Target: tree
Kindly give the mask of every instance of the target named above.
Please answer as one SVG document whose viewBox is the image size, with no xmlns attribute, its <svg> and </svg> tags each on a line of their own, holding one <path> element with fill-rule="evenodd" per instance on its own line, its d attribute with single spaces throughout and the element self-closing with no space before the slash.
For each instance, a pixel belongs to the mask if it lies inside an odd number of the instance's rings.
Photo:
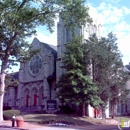
<svg viewBox="0 0 130 130">
<path fill-rule="evenodd" d="M 124 80 L 122 71 L 123 67 L 122 59 L 121 58 L 122 56 L 119 50 L 118 49 L 116 41 L 117 39 L 115 35 L 112 34 L 114 33 L 109 33 L 108 36 L 108 38 L 104 38 L 98 39 L 95 34 L 89 38 L 86 43 L 86 47 L 85 51 L 86 57 L 86 64 L 89 68 L 90 65 L 92 65 L 92 71 L 87 71 L 88 74 L 93 76 L 93 80 L 97 85 L 99 88 L 99 95 L 102 101 L 104 101 L 104 108 L 107 104 L 109 100 L 113 104 L 117 103 L 116 102 L 118 97 L 119 100 L 119 96 L 118 96 L 120 92 L 125 92 L 125 89 L 123 83 L 124 83 L 123 79 Z M 117 98 L 115 98 L 116 96 Z"/>
<path fill-rule="evenodd" d="M 63 57 L 63 64 L 62 69 L 63 67 L 66 71 L 60 78 L 60 79 L 56 86 L 57 90 L 57 94 L 58 98 L 62 101 L 77 104 L 81 104 L 82 106 L 82 114 L 84 117 L 85 113 L 85 105 L 86 103 L 89 104 L 94 107 L 98 107 L 101 102 L 100 98 L 98 96 L 98 87 L 93 82 L 88 75 L 87 77 L 85 73 L 84 51 L 84 45 L 82 42 L 82 38 L 80 37 L 75 37 L 75 35 L 68 45 L 66 46 L 66 50 Z"/>
<path fill-rule="evenodd" d="M 62 19 L 63 18 L 64 23 L 67 25 L 71 26 L 72 24 L 73 19 L 70 19 L 69 15 L 74 16 L 75 22 L 75 26 L 80 26 L 86 23 L 86 20 L 89 20 L 88 10 L 89 9 L 83 5 L 85 1 L 81 0 L 74 0 L 76 1 L 70 0 L 48 0 L 44 1 L 40 0 L 3 0 L 5 1 L 0 1 L 0 20 L 1 18 L 0 27 L 0 59 L 2 63 L 1 62 L 0 83 L 0 94 L 1 92 L 0 99 L 0 121 L 4 120 L 3 119 L 3 110 L 2 112 L 3 105 L 3 101 L 5 85 L 5 76 L 6 68 L 16 64 L 17 61 L 25 61 L 29 60 L 31 56 L 37 52 L 38 51 L 32 51 L 29 44 L 26 41 L 27 38 L 34 34 L 36 34 L 36 27 L 40 25 L 46 25 L 50 32 L 52 32 L 54 28 L 55 19 L 59 13 Z"/>
<path fill-rule="evenodd" d="M 116 36 L 112 33 L 109 33 L 108 36 L 107 42 L 109 43 L 109 46 L 111 46 L 111 51 L 113 55 L 112 56 L 113 64 L 111 66 L 111 71 L 108 73 L 112 74 L 110 76 L 109 87 L 110 85 L 110 95 L 109 99 L 111 107 L 111 114 L 114 119 L 114 112 L 115 106 L 119 101 L 124 102 L 126 98 L 126 97 L 129 92 L 126 88 L 126 82 L 128 78 L 127 72 L 126 74 L 123 69 L 124 68 L 123 63 L 121 57 L 122 59 L 122 55 L 118 49 L 116 41 L 117 41 L 117 40 Z"/>
<path fill-rule="evenodd" d="M 125 104 L 126 102 L 127 95 L 129 94 L 129 91 L 126 87 L 126 83 L 130 77 L 128 74 L 129 73 L 124 72 L 123 68 L 119 69 L 118 67 L 117 73 L 114 73 L 116 74 L 112 76 L 112 78 L 110 86 L 110 100 L 109 98 L 111 109 L 111 115 L 113 119 L 115 115 L 114 111 L 115 113 L 115 105 L 119 104 L 117 103 L 121 103 Z"/>
</svg>

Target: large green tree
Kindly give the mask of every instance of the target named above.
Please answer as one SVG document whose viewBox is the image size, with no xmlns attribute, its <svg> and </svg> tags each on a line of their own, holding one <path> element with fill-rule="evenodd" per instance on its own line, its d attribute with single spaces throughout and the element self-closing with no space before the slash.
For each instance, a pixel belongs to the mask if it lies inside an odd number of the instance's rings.
<svg viewBox="0 0 130 130">
<path fill-rule="evenodd" d="M 87 70 L 87 74 L 90 75 L 92 75 L 93 79 L 94 82 L 98 85 L 99 89 L 99 95 L 102 101 L 104 101 L 104 104 L 103 106 L 104 108 L 110 100 L 111 104 L 115 105 L 115 103 L 121 98 L 118 96 L 121 92 L 122 94 L 126 92 L 125 87 L 125 81 L 123 73 L 123 69 L 122 56 L 118 48 L 116 41 L 117 39 L 115 35 L 112 34 L 114 33 L 109 33 L 107 38 L 103 37 L 100 39 L 97 38 L 95 34 L 92 36 L 86 41 L 85 48 L 86 62 L 87 68 L 91 68 L 91 71 Z"/>
<path fill-rule="evenodd" d="M 116 44 L 117 39 L 116 36 L 111 33 L 110 34 L 109 32 L 107 41 L 111 46 L 111 50 L 114 55 L 113 56 L 113 63 L 111 67 L 111 71 L 109 73 L 111 74 L 109 79 L 110 79 L 109 83 L 110 89 L 110 95 L 109 99 L 111 108 L 111 114 L 114 119 L 114 113 L 115 105 L 117 105 L 117 103 L 125 102 L 127 96 L 129 92 L 129 90 L 127 90 L 126 85 L 127 80 L 130 78 L 129 76 L 130 75 L 125 72 L 124 73 L 124 68 L 123 63 L 121 58 L 122 56 L 119 50 L 118 51 L 117 42 Z"/>
<path fill-rule="evenodd" d="M 126 82 L 130 79 L 130 75 L 128 73 L 124 72 L 123 67 L 122 69 L 118 69 L 118 71 L 116 67 L 115 70 L 115 74 L 111 77 L 112 79 L 111 78 L 110 89 L 110 98 L 109 98 L 111 109 L 111 115 L 113 119 L 115 115 L 114 111 L 115 113 L 115 107 L 118 103 L 122 103 L 124 104 L 126 103 L 127 95 L 128 95 L 130 91 L 128 90 L 126 86 Z"/>
<path fill-rule="evenodd" d="M 11 65 L 15 65 L 15 62 L 18 61 L 28 60 L 32 55 L 31 51 L 27 51 L 29 47 L 30 47 L 26 41 L 27 38 L 34 34 L 36 34 L 36 27 L 40 25 L 42 26 L 46 25 L 50 32 L 52 32 L 57 15 L 60 15 L 66 25 L 72 27 L 72 23 L 73 22 L 75 21 L 75 25 L 74 23 L 73 26 L 79 26 L 83 25 L 90 19 L 88 13 L 88 8 L 84 6 L 84 0 L 45 0 L 47 1 L 41 0 L 2 0 L 4 1 L 0 1 L 0 20 L 1 18 L 0 25 L 0 58 L 1 62 L 0 81 L 0 121 L 4 120 L 3 119 L 3 101 L 5 85 L 5 72 L 7 68 Z M 74 18 L 71 17 L 73 16 Z"/>
<path fill-rule="evenodd" d="M 69 103 L 80 104 L 82 105 L 82 114 L 84 117 L 85 113 L 85 104 L 89 104 L 94 107 L 98 107 L 101 102 L 100 98 L 98 96 L 98 88 L 89 76 L 86 76 L 85 72 L 85 68 L 84 51 L 84 45 L 82 42 L 82 38 L 77 36 L 78 37 L 73 37 L 69 44 L 66 45 L 66 50 L 63 57 L 63 64 L 62 69 L 63 67 L 66 71 L 60 78 L 60 79 L 56 86 L 57 90 L 57 94 L 58 98 L 65 102 Z"/>
</svg>

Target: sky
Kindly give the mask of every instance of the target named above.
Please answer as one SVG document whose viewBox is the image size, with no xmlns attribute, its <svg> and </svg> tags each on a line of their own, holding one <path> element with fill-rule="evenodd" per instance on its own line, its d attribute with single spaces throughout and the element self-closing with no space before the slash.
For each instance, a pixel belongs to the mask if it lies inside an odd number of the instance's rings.
<svg viewBox="0 0 130 130">
<path fill-rule="evenodd" d="M 129 50 L 130 44 L 130 9 L 130 1 L 128 0 L 91 0 L 87 2 L 90 8 L 90 16 L 94 17 L 96 16 L 99 21 L 100 19 L 100 21 L 102 25 L 102 33 L 101 31 L 102 36 L 108 36 L 106 35 L 110 32 L 113 32 L 114 35 L 115 33 L 118 40 L 117 41 L 119 49 L 123 55 L 123 61 L 124 65 L 129 64 L 130 60 L 130 48 Z"/>
<path fill-rule="evenodd" d="M 120 51 L 123 56 L 122 58 L 123 60 L 124 65 L 125 65 L 129 64 L 130 60 L 130 48 L 129 50 L 130 44 L 130 5 L 130 1 L 128 0 L 87 0 L 87 4 L 89 7 L 89 13 L 92 18 L 98 20 L 98 22 L 102 25 L 101 32 L 101 36 L 105 36 L 106 37 L 109 32 L 113 32 L 113 34 L 116 34 L 118 46 Z M 57 45 L 57 31 L 56 24 L 58 20 L 58 18 L 55 23 L 55 31 L 52 33 L 49 32 L 46 28 L 47 27 L 38 27 L 37 30 L 37 35 L 35 36 L 33 36 L 29 39 L 30 43 L 31 43 L 34 37 L 36 37 L 42 42 L 49 43 L 47 44 Z"/>
<path fill-rule="evenodd" d="M 102 26 L 101 32 L 102 36 L 108 36 L 106 35 L 110 32 L 113 32 L 114 35 L 115 33 L 118 40 L 119 41 L 117 41 L 119 49 L 123 55 L 123 61 L 124 65 L 129 64 L 130 60 L 130 53 L 129 49 L 130 45 L 129 46 L 130 38 L 130 1 L 128 0 L 87 0 L 87 5 L 89 5 L 90 11 L 90 16 L 93 18 L 97 18 L 101 24 Z M 34 37 L 37 37 L 40 41 L 55 45 L 57 45 L 57 30 L 55 26 L 55 30 L 52 34 L 44 27 L 41 27 L 37 28 L 37 36 L 33 36 L 31 39 L 32 41 Z M 56 21 L 58 21 L 57 19 Z"/>
</svg>

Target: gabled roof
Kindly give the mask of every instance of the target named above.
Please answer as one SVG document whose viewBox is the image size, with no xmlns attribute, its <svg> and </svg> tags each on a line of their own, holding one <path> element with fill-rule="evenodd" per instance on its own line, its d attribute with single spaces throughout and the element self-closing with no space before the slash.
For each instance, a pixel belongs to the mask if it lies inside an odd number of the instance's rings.
<svg viewBox="0 0 130 130">
<path fill-rule="evenodd" d="M 124 68 L 125 71 L 130 72 L 130 63 L 129 65 L 125 65 Z"/>
<path fill-rule="evenodd" d="M 130 72 L 130 65 L 126 65 L 126 67 Z"/>
<path fill-rule="evenodd" d="M 54 55 L 56 59 L 57 55 L 57 46 L 52 45 L 45 43 L 41 42 L 36 38 L 35 37 L 33 41 L 38 41 L 38 42 L 42 44 L 40 45 L 42 45 L 48 49 L 50 49 Z"/>
<path fill-rule="evenodd" d="M 19 80 L 19 72 L 16 72 L 11 74 L 13 78 Z"/>
<path fill-rule="evenodd" d="M 38 42 L 46 48 L 51 50 L 53 55 L 54 55 L 55 58 L 57 58 L 57 46 L 52 45 L 45 43 L 41 42 L 36 38 L 34 38 L 33 42 L 35 43 L 36 42 L 37 43 Z M 51 76 L 50 74 L 47 78 L 48 82 L 50 82 L 54 80 L 56 80 L 56 72 L 54 71 Z"/>
</svg>

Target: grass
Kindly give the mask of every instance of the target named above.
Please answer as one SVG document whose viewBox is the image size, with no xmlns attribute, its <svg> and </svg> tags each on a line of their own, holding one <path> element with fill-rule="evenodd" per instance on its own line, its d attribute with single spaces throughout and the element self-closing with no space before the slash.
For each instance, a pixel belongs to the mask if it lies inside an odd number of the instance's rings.
<svg viewBox="0 0 130 130">
<path fill-rule="evenodd" d="M 86 125 L 101 124 L 106 124 L 106 122 L 102 120 L 89 117 L 77 117 L 65 115 L 55 114 L 26 114 L 28 115 L 24 115 L 23 117 L 26 122 L 37 122 L 42 124 L 46 124 L 52 122 L 58 122 L 70 124 L 77 125 Z"/>
<path fill-rule="evenodd" d="M 130 120 L 130 116 L 118 116 L 114 118 L 116 120 L 120 122 L 121 120 L 128 121 Z"/>
</svg>

